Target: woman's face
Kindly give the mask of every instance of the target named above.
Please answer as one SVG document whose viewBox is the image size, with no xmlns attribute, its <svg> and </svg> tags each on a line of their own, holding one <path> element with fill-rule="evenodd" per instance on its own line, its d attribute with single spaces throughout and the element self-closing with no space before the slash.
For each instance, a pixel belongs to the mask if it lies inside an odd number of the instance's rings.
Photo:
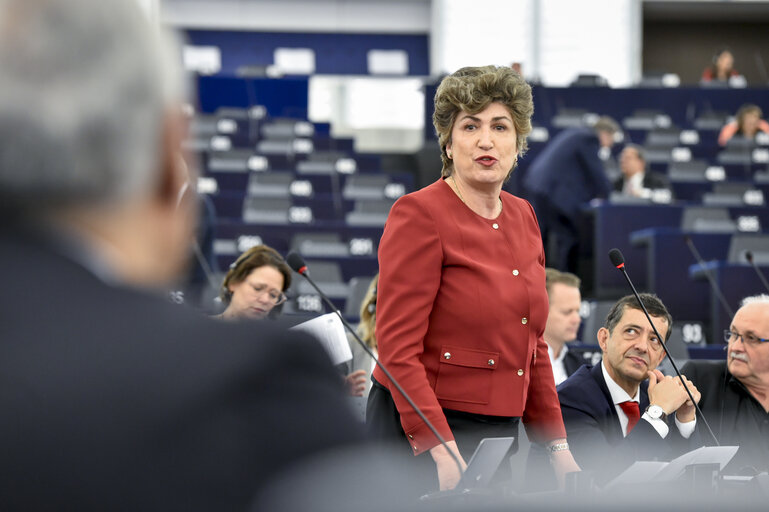
<svg viewBox="0 0 769 512">
<path fill-rule="evenodd" d="M 716 66 L 720 73 L 725 73 L 731 70 L 733 66 L 734 59 L 732 53 L 728 51 L 723 51 L 718 57 Z"/>
<path fill-rule="evenodd" d="M 511 114 L 503 104 L 495 102 L 479 113 L 473 114 L 463 111 L 458 114 L 451 133 L 451 141 L 447 146 L 447 152 L 453 161 L 454 169 L 453 174 L 455 179 L 471 185 L 482 187 L 490 185 L 501 185 L 514 165 L 517 154 L 516 132 Z"/>
<path fill-rule="evenodd" d="M 227 309 L 227 316 L 241 318 L 261 319 L 267 316 L 282 296 L 284 281 L 283 275 L 275 268 L 271 266 L 263 266 L 254 269 L 242 282 L 229 285 L 229 290 L 232 294 L 230 303 Z"/>
<path fill-rule="evenodd" d="M 751 138 L 755 135 L 758 130 L 760 118 L 757 112 L 752 111 L 744 114 L 742 121 L 742 134 L 746 137 Z"/>
</svg>

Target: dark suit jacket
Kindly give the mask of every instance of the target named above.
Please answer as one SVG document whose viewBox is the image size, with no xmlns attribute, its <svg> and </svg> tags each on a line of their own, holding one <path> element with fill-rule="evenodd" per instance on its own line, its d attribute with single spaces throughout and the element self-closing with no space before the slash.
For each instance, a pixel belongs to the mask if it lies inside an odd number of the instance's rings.
<svg viewBox="0 0 769 512">
<path fill-rule="evenodd" d="M 686 449 L 679 446 L 684 443 L 674 425 L 664 441 L 649 422 L 641 419 L 627 437 L 623 437 L 618 415 L 602 373 L 600 364 L 593 367 L 584 366 L 557 388 L 571 452 L 582 469 L 596 471 L 599 481 L 607 481 L 638 460 L 668 460 Z M 648 382 L 642 382 L 640 390 L 640 409 L 641 415 L 649 404 L 648 391 Z"/>
<path fill-rule="evenodd" d="M 672 190 L 671 185 L 667 177 L 663 174 L 648 170 L 644 173 L 644 178 L 642 182 L 642 186 L 647 189 L 663 189 Z M 625 180 L 624 176 L 622 176 L 613 182 L 613 186 L 615 191 L 621 192 L 624 188 Z"/>
<path fill-rule="evenodd" d="M 573 375 L 581 366 L 585 364 L 585 360 L 582 355 L 573 351 L 568 351 L 564 357 L 563 361 L 564 367 L 566 371 L 567 376 Z"/>
<path fill-rule="evenodd" d="M 604 170 L 604 166 L 598 155 L 600 145 L 595 131 L 589 128 L 572 128 L 563 131 L 551 140 L 531 164 L 524 179 L 524 185 L 529 192 L 547 198 L 552 207 L 570 217 L 576 216 L 581 205 L 597 197 L 608 197 L 611 187 L 609 180 Z"/>
<path fill-rule="evenodd" d="M 0 411 L 0 507 L 4 510 L 244 510 L 271 477 L 309 456 L 360 438 L 345 405 L 338 378 L 317 342 L 295 333 L 289 334 L 266 322 L 236 325 L 209 319 L 136 289 L 107 285 L 73 260 L 58 255 L 48 244 L 28 235 L 1 233 L 0 238 L 0 264 L 3 270 L 0 317 Z"/>
</svg>

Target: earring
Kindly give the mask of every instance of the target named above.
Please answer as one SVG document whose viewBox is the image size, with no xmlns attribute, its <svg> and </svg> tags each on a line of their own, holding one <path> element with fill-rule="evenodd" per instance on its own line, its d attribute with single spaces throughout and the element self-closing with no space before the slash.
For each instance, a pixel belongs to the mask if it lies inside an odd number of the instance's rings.
<svg viewBox="0 0 769 512">
<path fill-rule="evenodd" d="M 451 151 L 447 151 L 447 155 L 450 160 L 452 158 L 452 154 Z"/>
</svg>

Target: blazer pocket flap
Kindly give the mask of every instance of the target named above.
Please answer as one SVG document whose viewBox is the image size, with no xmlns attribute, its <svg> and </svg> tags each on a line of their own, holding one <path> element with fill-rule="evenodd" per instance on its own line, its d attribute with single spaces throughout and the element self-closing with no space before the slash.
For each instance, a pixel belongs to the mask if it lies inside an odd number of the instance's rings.
<svg viewBox="0 0 769 512">
<path fill-rule="evenodd" d="M 444 364 L 475 368 L 481 368 L 493 370 L 497 368 L 499 364 L 499 353 L 458 347 L 454 346 L 442 346 L 440 354 L 440 362 Z"/>
</svg>

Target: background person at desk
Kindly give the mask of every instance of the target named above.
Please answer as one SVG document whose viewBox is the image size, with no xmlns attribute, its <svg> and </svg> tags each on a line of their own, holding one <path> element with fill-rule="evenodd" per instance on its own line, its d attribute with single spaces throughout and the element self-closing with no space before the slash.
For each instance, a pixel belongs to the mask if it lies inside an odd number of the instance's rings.
<svg viewBox="0 0 769 512">
<path fill-rule="evenodd" d="M 651 198 L 656 190 L 668 190 L 672 199 L 672 188 L 666 176 L 662 174 L 647 169 L 643 147 L 633 144 L 627 144 L 621 152 L 619 162 L 622 176 L 613 183 L 614 190 L 630 197 Z"/>
</svg>

